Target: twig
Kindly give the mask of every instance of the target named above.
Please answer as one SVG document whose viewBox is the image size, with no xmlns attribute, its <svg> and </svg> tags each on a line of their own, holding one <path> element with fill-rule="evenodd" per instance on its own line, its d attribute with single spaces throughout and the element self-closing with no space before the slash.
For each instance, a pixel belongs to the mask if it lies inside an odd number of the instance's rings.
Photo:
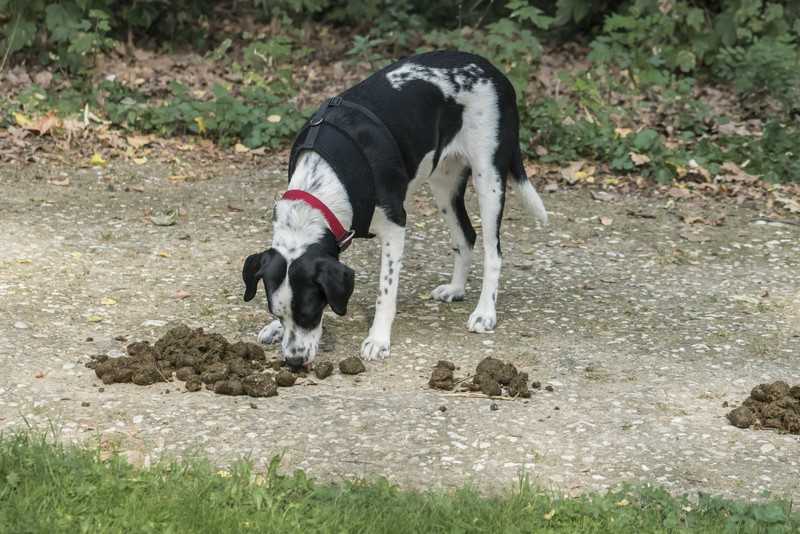
<svg viewBox="0 0 800 534">
<path fill-rule="evenodd" d="M 789 225 L 800 226 L 800 221 L 792 220 L 786 220 L 767 217 L 758 217 L 754 218 L 750 222 L 761 221 L 772 223 L 776 223 Z"/>
<path fill-rule="evenodd" d="M 468 380 L 471 378 L 472 378 L 476 375 L 469 375 L 465 377 L 455 382 L 454 382 L 453 386 L 454 388 L 459 385 Z"/>
<path fill-rule="evenodd" d="M 8 45 L 1 63 L 0 64 L 0 73 L 4 71 L 8 58 L 10 54 L 12 45 L 18 28 L 21 17 L 21 10 L 18 15 L 10 36 L 8 39 Z"/>
<path fill-rule="evenodd" d="M 517 397 L 490 396 L 482 394 L 471 393 L 449 393 L 445 394 L 441 394 L 442 397 L 459 398 L 484 399 L 498 400 L 507 401 L 514 401 Z"/>
</svg>

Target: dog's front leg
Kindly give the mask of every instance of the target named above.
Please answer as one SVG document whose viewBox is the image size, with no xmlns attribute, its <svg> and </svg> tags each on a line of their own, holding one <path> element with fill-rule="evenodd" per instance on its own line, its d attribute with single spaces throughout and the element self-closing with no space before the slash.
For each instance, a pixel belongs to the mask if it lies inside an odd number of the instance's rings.
<svg viewBox="0 0 800 534">
<path fill-rule="evenodd" d="M 397 294 L 402 263 L 405 235 L 405 228 L 390 221 L 380 212 L 376 209 L 374 231 L 381 241 L 381 262 L 379 292 L 376 302 L 375 316 L 367 338 L 362 343 L 361 352 L 364 359 L 370 360 L 387 357 L 390 351 L 391 330 L 396 310 Z"/>
</svg>

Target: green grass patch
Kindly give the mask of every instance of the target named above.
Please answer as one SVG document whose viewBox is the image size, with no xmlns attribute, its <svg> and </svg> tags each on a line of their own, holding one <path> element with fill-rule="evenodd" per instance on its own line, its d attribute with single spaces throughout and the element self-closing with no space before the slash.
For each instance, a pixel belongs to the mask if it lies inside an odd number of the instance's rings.
<svg viewBox="0 0 800 534">
<path fill-rule="evenodd" d="M 653 487 L 626 488 L 603 494 L 591 494 L 577 498 L 560 498 L 522 481 L 514 490 L 497 497 L 486 497 L 471 489 L 418 492 L 402 490 L 383 480 L 333 484 L 315 482 L 299 471 L 287 476 L 279 473 L 277 459 L 263 472 L 243 462 L 222 473 L 204 461 L 160 463 L 149 469 L 135 469 L 117 455 L 102 461 L 97 449 L 66 447 L 37 435 L 19 434 L 0 440 L 0 532 L 26 533 L 31 532 L 249 532 L 482 532 L 602 532 L 625 533 L 662 532 L 798 532 L 800 517 L 787 502 L 742 503 L 702 495 L 696 499 L 670 496 L 665 490 Z"/>
</svg>

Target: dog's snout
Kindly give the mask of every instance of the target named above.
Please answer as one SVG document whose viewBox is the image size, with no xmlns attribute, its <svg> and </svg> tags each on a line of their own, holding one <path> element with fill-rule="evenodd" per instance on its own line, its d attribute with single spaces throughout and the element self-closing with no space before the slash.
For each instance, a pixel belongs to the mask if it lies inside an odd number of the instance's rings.
<svg viewBox="0 0 800 534">
<path fill-rule="evenodd" d="M 285 359 L 286 364 L 293 369 L 297 369 L 302 368 L 306 361 L 306 358 L 302 356 L 290 356 Z"/>
</svg>

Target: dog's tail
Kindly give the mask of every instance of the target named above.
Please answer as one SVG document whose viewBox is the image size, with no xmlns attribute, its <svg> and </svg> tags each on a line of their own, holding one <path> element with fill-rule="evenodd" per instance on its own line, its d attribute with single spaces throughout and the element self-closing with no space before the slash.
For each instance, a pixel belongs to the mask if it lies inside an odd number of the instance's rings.
<svg viewBox="0 0 800 534">
<path fill-rule="evenodd" d="M 512 166 L 511 170 L 512 180 L 516 191 L 519 195 L 527 211 L 533 215 L 545 226 L 548 222 L 548 215 L 541 199 L 536 190 L 528 178 L 522 161 L 521 152 L 517 145 L 512 156 Z"/>
</svg>

